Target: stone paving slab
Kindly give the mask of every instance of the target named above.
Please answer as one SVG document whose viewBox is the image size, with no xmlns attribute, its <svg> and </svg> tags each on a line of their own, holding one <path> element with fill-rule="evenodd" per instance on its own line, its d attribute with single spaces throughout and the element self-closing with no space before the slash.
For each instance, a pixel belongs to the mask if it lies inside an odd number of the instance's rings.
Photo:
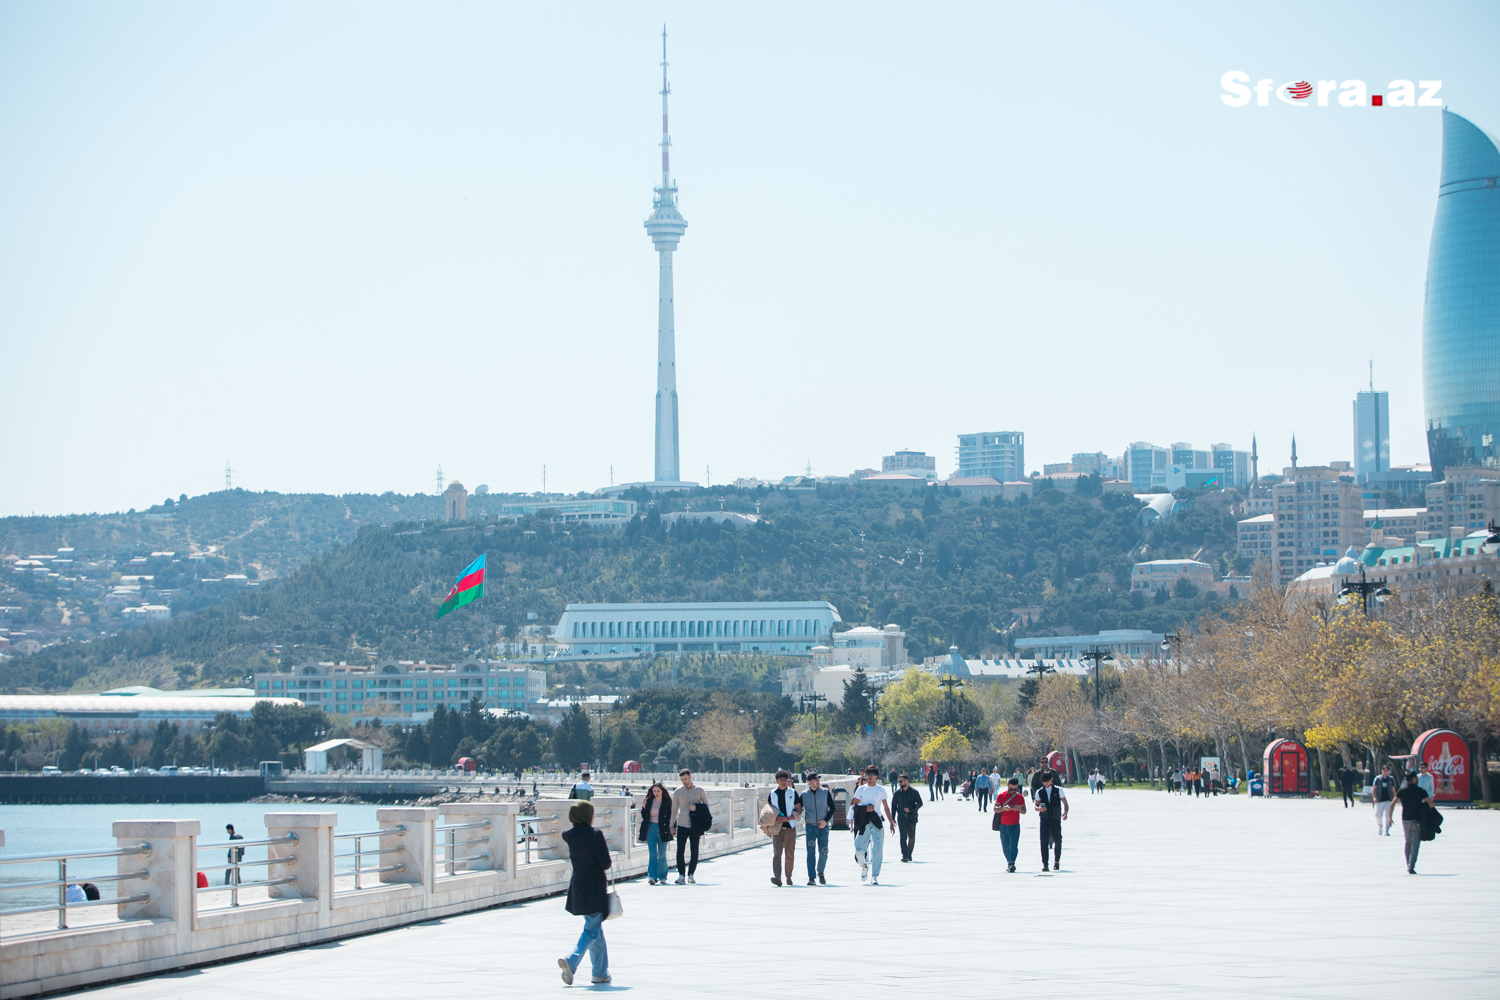
<svg viewBox="0 0 1500 1000">
<path fill-rule="evenodd" d="M 1191 997 L 1322 998 L 1496 997 L 1500 991 L 1500 812 L 1445 810 L 1444 834 L 1424 847 L 1418 877 L 1405 874 L 1400 836 L 1378 837 L 1369 805 L 1346 809 L 1334 801 L 1194 800 L 1157 792 L 1119 789 L 1091 797 L 1086 788 L 1073 792 L 1061 875 L 1041 876 L 1034 815 L 1024 820 L 1020 874 L 1007 874 L 988 815 L 953 797 L 924 808 L 915 864 L 902 864 L 892 837 L 880 887 L 860 885 L 849 833 L 833 832 L 828 888 L 776 888 L 769 883 L 769 849 L 762 848 L 703 864 L 697 886 L 648 887 L 642 879 L 622 886 L 626 916 L 606 924 L 614 985 L 587 986 L 587 959 L 572 991 L 628 992 L 642 998 L 751 997 L 918 989 L 935 997 Z M 552 898 L 289 952 L 90 990 L 107 1000 L 303 1000 L 358 997 L 528 998 L 563 990 L 555 959 L 570 950 L 582 923 Z"/>
</svg>

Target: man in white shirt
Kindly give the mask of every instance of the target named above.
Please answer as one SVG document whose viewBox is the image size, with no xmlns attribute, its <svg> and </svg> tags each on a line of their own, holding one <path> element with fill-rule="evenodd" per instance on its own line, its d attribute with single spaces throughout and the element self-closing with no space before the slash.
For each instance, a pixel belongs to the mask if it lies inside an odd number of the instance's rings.
<svg viewBox="0 0 1500 1000">
<path fill-rule="evenodd" d="M 852 815 L 851 824 L 855 832 L 855 858 L 861 869 L 861 881 L 877 886 L 883 858 L 883 843 L 885 831 L 880 814 L 880 806 L 884 809 L 885 819 L 894 829 L 895 821 L 891 810 L 889 794 L 879 783 L 879 768 L 871 764 L 864 770 L 864 784 L 856 788 L 850 800 Z"/>
</svg>

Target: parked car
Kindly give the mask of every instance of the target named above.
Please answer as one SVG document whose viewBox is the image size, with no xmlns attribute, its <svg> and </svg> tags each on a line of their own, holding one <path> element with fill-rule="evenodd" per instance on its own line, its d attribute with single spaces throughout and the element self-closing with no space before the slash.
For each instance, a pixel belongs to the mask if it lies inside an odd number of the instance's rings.
<svg viewBox="0 0 1500 1000">
<path fill-rule="evenodd" d="M 44 765 L 41 770 L 42 773 L 47 774 L 60 774 L 61 772 L 59 767 L 51 765 Z"/>
</svg>

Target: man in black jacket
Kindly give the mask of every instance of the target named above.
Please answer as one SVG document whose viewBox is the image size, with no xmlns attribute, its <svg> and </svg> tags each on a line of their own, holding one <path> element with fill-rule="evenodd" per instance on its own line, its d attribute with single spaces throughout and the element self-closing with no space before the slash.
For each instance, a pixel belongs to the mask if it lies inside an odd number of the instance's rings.
<svg viewBox="0 0 1500 1000">
<path fill-rule="evenodd" d="M 1061 837 L 1061 822 L 1067 818 L 1068 808 L 1065 791 L 1057 784 L 1057 773 L 1049 769 L 1041 772 L 1041 784 L 1034 796 L 1039 819 L 1041 849 L 1043 872 L 1048 872 L 1048 854 L 1049 842 L 1053 848 L 1053 868 L 1060 871 Z"/>
<path fill-rule="evenodd" d="M 903 773 L 897 778 L 898 788 L 892 798 L 892 806 L 896 819 L 899 832 L 902 862 L 911 862 L 914 849 L 915 828 L 918 820 L 918 813 L 923 804 L 921 794 L 911 787 L 907 775 Z"/>
<path fill-rule="evenodd" d="M 569 808 L 568 817 L 573 826 L 560 835 L 569 848 L 572 873 L 566 901 L 566 911 L 585 918 L 584 929 L 572 955 L 558 959 L 563 981 L 570 986 L 585 951 L 589 953 L 593 984 L 610 984 L 607 947 L 601 926 L 609 911 L 608 887 L 605 874 L 612 862 L 604 833 L 592 827 L 594 810 L 590 801 L 579 801 Z"/>
<path fill-rule="evenodd" d="M 1343 802 L 1346 809 L 1355 805 L 1354 798 L 1354 788 L 1358 776 L 1357 772 L 1346 764 L 1337 774 L 1342 793 Z"/>
</svg>

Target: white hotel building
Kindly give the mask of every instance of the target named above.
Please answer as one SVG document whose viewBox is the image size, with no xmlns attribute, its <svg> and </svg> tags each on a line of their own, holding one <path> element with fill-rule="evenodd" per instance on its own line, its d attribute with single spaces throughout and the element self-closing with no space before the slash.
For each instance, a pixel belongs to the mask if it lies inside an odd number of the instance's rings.
<svg viewBox="0 0 1500 1000">
<path fill-rule="evenodd" d="M 552 636 L 571 655 L 628 655 L 651 652 L 810 652 L 814 645 L 828 645 L 833 624 L 841 621 L 836 607 L 826 602 L 710 602 L 698 603 L 568 604 Z"/>
</svg>

